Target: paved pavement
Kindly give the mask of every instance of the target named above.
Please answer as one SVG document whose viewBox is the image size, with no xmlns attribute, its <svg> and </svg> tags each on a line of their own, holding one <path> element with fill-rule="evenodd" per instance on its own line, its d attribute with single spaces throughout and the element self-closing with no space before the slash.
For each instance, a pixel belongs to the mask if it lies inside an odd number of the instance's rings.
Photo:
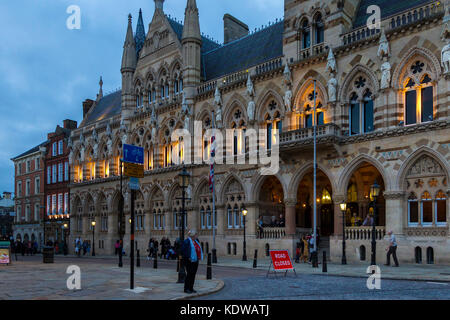
<svg viewBox="0 0 450 320">
<path fill-rule="evenodd" d="M 386 266 L 382 263 L 378 265 L 381 271 L 381 278 L 386 279 L 434 281 L 450 282 L 450 265 L 408 264 L 404 264 L 399 267 Z M 368 263 L 355 263 L 344 265 L 327 263 L 327 274 L 330 275 L 352 277 L 360 277 L 367 278 L 367 273 Z M 253 264 L 252 258 L 245 262 L 240 259 L 225 257 L 219 257 L 217 265 L 224 266 L 229 266 L 245 268 L 252 268 Z M 322 269 L 322 264 L 319 264 L 319 268 L 312 268 L 312 265 L 307 263 L 293 263 L 297 274 L 323 274 Z M 264 258 L 257 261 L 257 269 L 262 270 L 268 270 L 270 265 L 270 259 Z"/>
<path fill-rule="evenodd" d="M 175 268 L 164 268 L 152 269 L 149 264 L 145 267 L 135 268 L 135 291 L 130 291 L 130 273 L 129 268 L 125 263 L 123 269 L 114 264 L 101 259 L 64 257 L 57 256 L 54 264 L 43 264 L 40 256 L 35 257 L 19 257 L 19 261 L 15 261 L 9 266 L 0 266 L 0 299 L 17 300 L 94 300 L 98 299 L 115 300 L 146 300 L 175 300 L 189 297 L 200 296 L 220 290 L 223 286 L 223 281 L 218 279 L 206 280 L 205 274 L 198 274 L 196 278 L 195 287 L 197 294 L 189 295 L 183 292 L 183 284 L 177 284 L 177 274 Z M 70 275 L 65 272 L 70 265 L 79 265 L 81 272 L 81 290 L 69 290 L 66 283 Z"/>
</svg>

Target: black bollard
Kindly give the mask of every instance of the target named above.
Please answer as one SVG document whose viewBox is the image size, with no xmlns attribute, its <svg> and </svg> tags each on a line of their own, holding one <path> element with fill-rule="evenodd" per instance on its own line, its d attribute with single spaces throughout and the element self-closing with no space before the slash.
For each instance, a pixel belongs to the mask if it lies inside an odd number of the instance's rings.
<svg viewBox="0 0 450 320">
<path fill-rule="evenodd" d="M 137 254 L 136 267 L 140 267 L 140 251 L 141 250 L 137 249 Z"/>
<path fill-rule="evenodd" d="M 154 256 L 154 264 L 153 268 L 156 269 L 158 268 L 157 263 L 157 255 L 158 257 L 157 251 Z"/>
<path fill-rule="evenodd" d="M 212 274 L 211 257 L 211 253 L 208 253 L 207 266 L 207 270 L 206 279 L 208 280 L 212 279 Z"/>
<path fill-rule="evenodd" d="M 216 249 L 212 249 L 212 263 L 217 263 L 217 251 Z"/>
<path fill-rule="evenodd" d="M 326 253 L 327 252 L 323 251 L 323 261 L 322 268 L 322 272 L 327 272 L 327 268 L 326 257 Z"/>
<path fill-rule="evenodd" d="M 253 264 L 253 268 L 257 268 L 257 249 L 255 249 Z"/>
</svg>

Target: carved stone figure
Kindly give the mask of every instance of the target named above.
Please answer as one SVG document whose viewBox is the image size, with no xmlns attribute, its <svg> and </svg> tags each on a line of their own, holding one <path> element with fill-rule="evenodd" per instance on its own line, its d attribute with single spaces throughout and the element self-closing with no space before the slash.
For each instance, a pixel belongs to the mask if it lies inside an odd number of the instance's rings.
<svg viewBox="0 0 450 320">
<path fill-rule="evenodd" d="M 255 116 L 255 103 L 252 98 L 252 100 L 249 101 L 247 109 L 247 113 L 248 115 L 249 121 L 253 121 Z"/>
<path fill-rule="evenodd" d="M 441 63 L 444 69 L 444 73 L 450 73 L 450 40 L 446 40 L 447 42 L 447 44 L 442 48 L 441 55 Z"/>
<path fill-rule="evenodd" d="M 107 137 L 111 137 L 112 136 L 112 132 L 110 124 L 109 123 L 107 124 L 106 133 Z"/>
<path fill-rule="evenodd" d="M 98 143 L 95 143 L 93 146 L 93 158 L 96 159 L 98 158 Z"/>
<path fill-rule="evenodd" d="M 334 73 L 332 73 L 331 76 L 330 80 L 328 82 L 328 92 L 329 100 L 330 102 L 334 102 L 338 99 L 336 98 L 337 94 L 337 80 Z"/>
<path fill-rule="evenodd" d="M 333 73 L 337 71 L 336 60 L 333 53 L 332 49 L 330 47 L 329 54 L 327 60 L 326 70 L 330 73 Z"/>
<path fill-rule="evenodd" d="M 189 132 L 190 128 L 190 119 L 189 114 L 185 114 L 184 119 L 184 129 L 188 130 Z"/>
<path fill-rule="evenodd" d="M 285 93 L 284 98 L 284 103 L 287 111 L 292 111 L 292 90 L 291 92 L 290 88 L 289 86 Z"/>
<path fill-rule="evenodd" d="M 383 89 L 388 88 L 390 87 L 391 73 L 391 66 L 389 62 L 387 61 L 387 57 L 384 57 L 384 62 L 381 66 L 381 74 L 382 72 L 381 83 L 380 88 Z"/>
<path fill-rule="evenodd" d="M 125 144 L 127 144 L 128 137 L 126 131 L 122 136 L 121 141 L 122 139 L 122 145 Z"/>
</svg>

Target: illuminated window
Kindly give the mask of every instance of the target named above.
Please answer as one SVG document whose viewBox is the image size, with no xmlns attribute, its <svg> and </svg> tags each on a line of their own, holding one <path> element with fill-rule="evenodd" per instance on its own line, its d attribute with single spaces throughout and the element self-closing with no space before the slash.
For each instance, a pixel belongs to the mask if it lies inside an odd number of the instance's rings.
<svg viewBox="0 0 450 320">
<path fill-rule="evenodd" d="M 433 220 L 432 205 L 432 201 L 431 196 L 429 192 L 425 191 L 422 195 L 421 200 L 421 217 L 422 225 L 426 226 L 432 224 Z"/>
<path fill-rule="evenodd" d="M 405 83 L 404 88 L 405 120 L 405 124 L 408 125 L 433 121 L 433 98 L 434 92 L 432 80 L 427 72 L 425 63 L 418 60 L 410 66 L 408 77 L 404 82 Z"/>
</svg>

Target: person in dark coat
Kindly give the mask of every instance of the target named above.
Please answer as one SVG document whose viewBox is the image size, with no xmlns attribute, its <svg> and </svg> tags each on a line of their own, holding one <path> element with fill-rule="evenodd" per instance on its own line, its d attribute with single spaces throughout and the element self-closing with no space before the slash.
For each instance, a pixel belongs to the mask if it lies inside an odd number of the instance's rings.
<svg viewBox="0 0 450 320">
<path fill-rule="evenodd" d="M 200 243 L 197 239 L 197 234 L 196 230 L 190 230 L 188 233 L 188 237 L 182 244 L 181 249 L 183 264 L 186 269 L 186 276 L 184 284 L 184 292 L 189 294 L 197 292 L 193 288 L 194 286 L 195 278 L 198 267 L 199 261 L 203 259 L 203 255 Z"/>
</svg>

